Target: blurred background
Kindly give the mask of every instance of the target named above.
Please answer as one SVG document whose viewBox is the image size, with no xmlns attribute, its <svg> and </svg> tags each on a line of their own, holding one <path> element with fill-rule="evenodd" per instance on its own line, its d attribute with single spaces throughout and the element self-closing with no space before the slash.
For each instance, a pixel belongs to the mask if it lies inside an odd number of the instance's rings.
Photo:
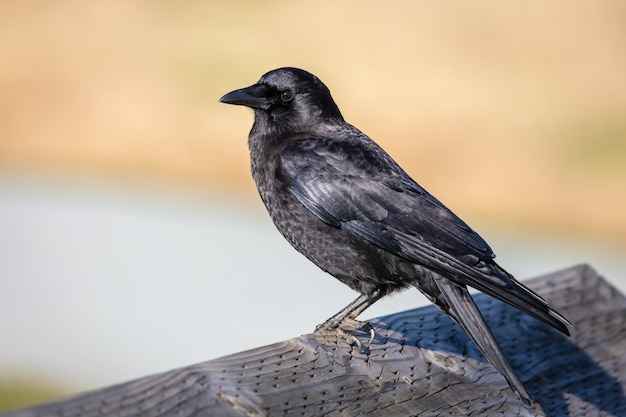
<svg viewBox="0 0 626 417">
<path fill-rule="evenodd" d="M 34 403 L 175 368 L 307 333 L 357 295 L 310 264 L 279 237 L 261 204 L 250 176 L 246 138 L 252 123 L 252 112 L 216 102 L 225 92 L 252 84 L 264 73 L 280 66 L 297 66 L 315 73 L 328 85 L 345 118 L 375 139 L 418 181 L 482 234 L 498 255 L 499 262 L 522 280 L 587 261 L 616 286 L 626 292 L 626 81 L 626 3 L 618 0 L 441 4 L 437 2 L 284 2 L 126 1 L 88 2 L 77 1 L 0 1 L 0 410 Z M 427 304 L 415 290 L 378 302 L 363 319 Z"/>
</svg>

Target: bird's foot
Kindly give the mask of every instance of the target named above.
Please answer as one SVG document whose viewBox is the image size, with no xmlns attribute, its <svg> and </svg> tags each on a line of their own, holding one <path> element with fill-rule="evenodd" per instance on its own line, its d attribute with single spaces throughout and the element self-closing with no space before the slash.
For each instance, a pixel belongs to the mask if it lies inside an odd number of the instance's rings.
<svg viewBox="0 0 626 417">
<path fill-rule="evenodd" d="M 316 333 L 326 333 L 331 332 L 346 340 L 351 344 L 354 344 L 362 351 L 363 345 L 360 339 L 355 336 L 352 332 L 362 329 L 370 334 L 370 337 L 368 343 L 371 343 L 374 339 L 376 334 L 372 326 L 368 322 L 364 322 L 349 318 L 344 318 L 341 320 L 337 320 L 332 318 L 317 326 L 315 330 Z"/>
</svg>

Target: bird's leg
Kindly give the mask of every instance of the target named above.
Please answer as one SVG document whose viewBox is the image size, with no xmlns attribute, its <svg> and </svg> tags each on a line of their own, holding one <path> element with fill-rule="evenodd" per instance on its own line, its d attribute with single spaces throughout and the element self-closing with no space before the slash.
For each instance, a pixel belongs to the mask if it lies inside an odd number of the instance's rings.
<svg viewBox="0 0 626 417">
<path fill-rule="evenodd" d="M 374 340 L 375 334 L 374 330 L 369 323 L 356 320 L 356 317 L 381 298 L 384 294 L 379 290 L 375 290 L 373 293 L 361 295 L 347 306 L 323 323 L 316 327 L 316 332 L 323 331 L 338 331 L 345 334 L 345 330 L 352 331 L 362 328 L 370 332 L 370 343 Z M 351 338 L 360 348 L 362 344 L 353 335 Z"/>
</svg>

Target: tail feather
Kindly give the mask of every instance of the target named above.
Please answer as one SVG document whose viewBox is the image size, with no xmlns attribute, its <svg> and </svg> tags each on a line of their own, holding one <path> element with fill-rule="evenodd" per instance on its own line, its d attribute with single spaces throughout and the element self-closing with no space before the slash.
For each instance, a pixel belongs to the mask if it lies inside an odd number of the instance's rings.
<svg viewBox="0 0 626 417">
<path fill-rule="evenodd" d="M 445 266 L 443 274 L 455 281 L 460 285 L 467 285 L 477 289 L 484 293 L 512 306 L 549 325 L 569 337 L 570 333 L 568 326 L 573 326 L 567 319 L 555 310 L 551 308 L 543 298 L 515 278 L 495 262 L 484 263 L 479 267 L 473 267 L 458 262 Z"/>
<path fill-rule="evenodd" d="M 498 274 L 506 278 L 513 285 L 513 289 L 502 296 L 494 294 L 487 293 L 504 302 L 509 304 L 554 328 L 564 334 L 570 336 L 569 327 L 572 327 L 571 322 L 555 310 L 550 307 L 544 299 L 532 290 L 516 279 L 504 269 L 494 262 L 493 266 Z"/>
<path fill-rule="evenodd" d="M 468 263 L 454 255 L 433 247 L 415 236 L 404 233 L 397 233 L 393 236 L 398 240 L 401 249 L 399 255 L 409 260 L 447 277 L 459 285 L 471 287 L 511 305 L 567 335 L 571 335 L 568 328 L 572 324 L 560 314 L 548 306 L 546 302 L 540 296 L 517 280 L 492 260 L 483 260 L 476 258 L 474 263 Z"/>
<path fill-rule="evenodd" d="M 510 387 L 522 400 L 525 404 L 530 405 L 530 398 L 523 385 L 509 364 L 469 293 L 466 287 L 457 284 L 444 277 L 434 274 L 433 278 L 440 292 L 442 303 L 449 308 L 446 312 L 461 326 L 479 348 L 483 354 L 493 365 L 505 379 Z"/>
</svg>

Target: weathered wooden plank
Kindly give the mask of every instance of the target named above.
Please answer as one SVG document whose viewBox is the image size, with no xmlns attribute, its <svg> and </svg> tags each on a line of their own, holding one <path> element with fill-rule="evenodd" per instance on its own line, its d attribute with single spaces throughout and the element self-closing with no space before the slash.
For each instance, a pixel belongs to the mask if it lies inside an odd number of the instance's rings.
<svg viewBox="0 0 626 417">
<path fill-rule="evenodd" d="M 64 400 L 8 413 L 4 417 L 57 416 L 323 416 L 442 416 L 477 415 L 626 416 L 626 299 L 590 268 L 581 265 L 526 282 L 553 306 L 571 320 L 575 327 L 570 339 L 512 308 L 483 295 L 475 297 L 502 348 L 535 402 L 533 410 L 524 406 L 458 327 L 432 306 L 370 320 L 377 333 L 376 339 L 363 351 L 332 335 L 308 334 L 286 341 L 87 393 Z"/>
</svg>

